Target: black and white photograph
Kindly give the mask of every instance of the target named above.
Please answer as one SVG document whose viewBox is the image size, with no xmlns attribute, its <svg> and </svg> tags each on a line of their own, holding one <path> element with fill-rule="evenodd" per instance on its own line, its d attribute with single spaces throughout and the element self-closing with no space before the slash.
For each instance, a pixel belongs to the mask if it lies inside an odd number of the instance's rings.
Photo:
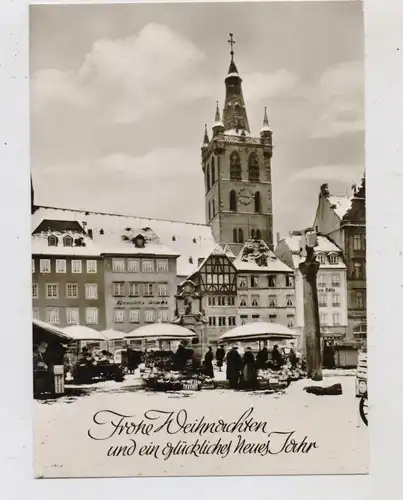
<svg viewBox="0 0 403 500">
<path fill-rule="evenodd" d="M 368 474 L 369 464 L 367 349 L 365 133 L 364 120 L 364 42 L 363 3 L 359 1 L 265 2 L 31 5 L 29 11 L 32 304 L 32 348 L 35 478 L 178 476 Z"/>
</svg>

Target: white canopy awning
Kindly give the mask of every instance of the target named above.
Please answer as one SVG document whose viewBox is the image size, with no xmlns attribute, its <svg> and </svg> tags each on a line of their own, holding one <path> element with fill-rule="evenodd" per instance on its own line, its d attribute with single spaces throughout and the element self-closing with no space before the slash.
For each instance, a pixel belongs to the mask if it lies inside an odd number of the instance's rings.
<svg viewBox="0 0 403 500">
<path fill-rule="evenodd" d="M 224 334 L 219 339 L 220 342 L 230 341 L 253 340 L 271 340 L 292 339 L 300 335 L 297 332 L 277 323 L 259 322 L 255 322 L 251 323 L 248 323 L 230 330 Z"/>
<path fill-rule="evenodd" d="M 63 331 L 74 340 L 79 341 L 105 341 L 106 339 L 102 334 L 102 333 L 91 328 L 81 325 L 73 325 L 63 328 Z"/>
<path fill-rule="evenodd" d="M 36 327 L 46 332 L 56 336 L 62 339 L 63 340 L 69 341 L 73 340 L 71 336 L 61 328 L 37 319 L 32 319 L 33 327 Z"/>
<path fill-rule="evenodd" d="M 178 340 L 188 338 L 192 338 L 196 337 L 195 332 L 186 328 L 175 324 L 161 323 L 156 323 L 148 325 L 136 329 L 129 333 L 125 334 L 125 338 L 136 339 L 145 339 Z"/>
<path fill-rule="evenodd" d="M 109 329 L 101 332 L 99 333 L 104 336 L 105 340 L 110 341 L 123 339 L 125 335 L 124 332 L 116 331 L 118 330 Z"/>
</svg>

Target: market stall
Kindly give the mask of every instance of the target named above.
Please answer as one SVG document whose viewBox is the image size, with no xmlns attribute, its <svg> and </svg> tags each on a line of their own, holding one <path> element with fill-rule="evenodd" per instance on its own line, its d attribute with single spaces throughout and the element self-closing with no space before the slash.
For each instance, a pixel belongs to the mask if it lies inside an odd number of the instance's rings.
<svg viewBox="0 0 403 500">
<path fill-rule="evenodd" d="M 191 345 L 191 340 L 197 340 L 196 332 L 176 324 L 156 323 L 141 327 L 125 335 L 126 340 L 155 340 L 155 349 L 146 350 L 144 354 L 144 363 L 140 368 L 140 374 L 145 386 L 151 390 L 160 391 L 197 390 L 204 388 L 215 388 L 215 381 L 203 374 L 203 370 L 197 365 Z M 174 347 L 173 343 L 177 344 L 177 348 Z"/>
<path fill-rule="evenodd" d="M 281 346 L 285 347 L 287 342 L 296 341 L 299 335 L 298 333 L 280 324 L 263 322 L 254 322 L 245 324 L 228 331 L 219 338 L 219 344 L 225 344 L 227 348 L 237 346 L 248 346 L 254 360 L 254 350 L 256 353 L 256 387 L 259 389 L 269 389 L 278 390 L 287 387 L 293 380 L 297 380 L 304 377 L 305 373 L 302 369 L 300 358 L 296 356 L 292 358 L 288 355 L 284 355 L 285 349 L 281 350 Z"/>
</svg>

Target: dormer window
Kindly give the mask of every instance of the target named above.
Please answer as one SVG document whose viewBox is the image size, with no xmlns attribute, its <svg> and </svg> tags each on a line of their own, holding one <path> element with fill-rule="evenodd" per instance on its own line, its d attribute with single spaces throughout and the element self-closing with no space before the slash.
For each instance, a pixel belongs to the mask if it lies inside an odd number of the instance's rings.
<svg viewBox="0 0 403 500">
<path fill-rule="evenodd" d="M 326 264 L 326 259 L 324 254 L 323 253 L 319 253 L 318 255 L 317 253 L 317 259 L 320 264 Z"/>
<path fill-rule="evenodd" d="M 336 265 L 337 263 L 338 265 L 339 259 L 339 258 L 337 254 L 330 254 L 329 256 L 329 260 L 330 264 Z"/>
<path fill-rule="evenodd" d="M 143 236 L 142 235 L 138 235 L 138 236 L 134 238 L 133 242 L 137 249 L 138 248 L 144 248 L 145 244 L 145 240 Z"/>
<path fill-rule="evenodd" d="M 56 236 L 52 235 L 48 237 L 48 246 L 58 246 L 58 238 Z"/>
<path fill-rule="evenodd" d="M 63 238 L 63 243 L 64 247 L 72 247 L 73 245 L 73 238 L 71 236 L 67 235 Z"/>
</svg>

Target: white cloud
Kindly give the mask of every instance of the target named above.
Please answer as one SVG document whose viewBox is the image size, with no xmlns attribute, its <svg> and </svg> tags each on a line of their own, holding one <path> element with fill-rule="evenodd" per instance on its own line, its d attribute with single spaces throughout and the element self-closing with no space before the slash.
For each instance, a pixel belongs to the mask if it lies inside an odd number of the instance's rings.
<svg viewBox="0 0 403 500">
<path fill-rule="evenodd" d="M 252 102 L 252 104 L 257 101 L 268 99 L 287 93 L 298 85 L 298 80 L 297 76 L 283 69 L 281 69 L 272 73 L 254 73 L 246 74 L 243 78 L 247 84 L 247 90 L 246 95 L 248 102 Z"/>
<path fill-rule="evenodd" d="M 364 169 L 363 165 L 319 165 L 313 167 L 298 171 L 288 180 L 292 183 L 299 181 L 338 182 L 348 185 L 358 181 L 362 176 Z"/>
</svg>

